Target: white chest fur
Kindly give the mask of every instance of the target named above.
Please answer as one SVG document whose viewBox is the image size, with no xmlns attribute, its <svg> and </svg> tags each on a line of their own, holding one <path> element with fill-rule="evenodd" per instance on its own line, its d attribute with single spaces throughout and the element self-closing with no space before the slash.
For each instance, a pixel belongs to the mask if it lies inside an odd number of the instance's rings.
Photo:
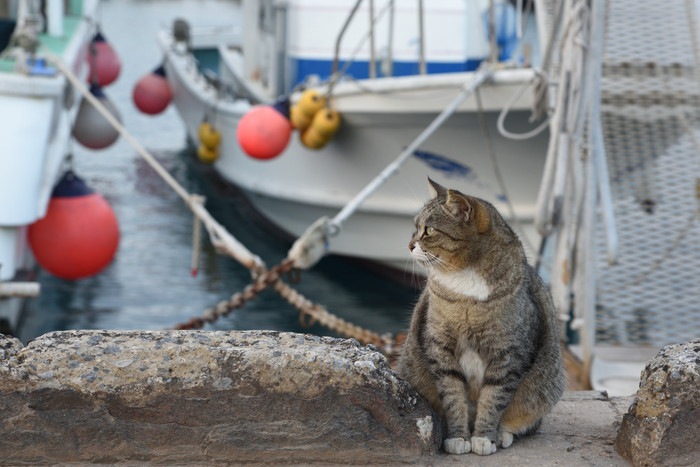
<svg viewBox="0 0 700 467">
<path fill-rule="evenodd" d="M 432 271 L 430 276 L 444 287 L 455 293 L 481 301 L 487 300 L 490 294 L 490 289 L 485 279 L 481 275 L 469 268 L 460 271 L 452 272 Z"/>
<path fill-rule="evenodd" d="M 478 388 L 481 387 L 485 370 L 485 365 L 483 360 L 477 352 L 467 347 L 462 353 L 459 362 L 463 372 L 472 387 Z"/>
</svg>

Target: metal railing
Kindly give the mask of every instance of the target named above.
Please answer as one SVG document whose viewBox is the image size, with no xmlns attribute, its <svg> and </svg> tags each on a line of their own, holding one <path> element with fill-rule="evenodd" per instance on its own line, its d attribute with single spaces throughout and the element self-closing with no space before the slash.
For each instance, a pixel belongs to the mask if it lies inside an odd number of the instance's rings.
<svg viewBox="0 0 700 467">
<path fill-rule="evenodd" d="M 363 0 L 357 0 L 348 15 L 339 32 L 335 42 L 331 79 L 332 82 L 337 81 L 340 61 L 340 49 L 344 35 L 356 14 Z M 369 49 L 369 78 L 376 78 L 376 63 L 374 38 L 375 36 L 375 23 L 378 19 L 374 13 L 374 0 L 369 0 L 369 26 L 368 35 L 370 44 Z M 425 60 L 424 15 L 423 0 L 418 0 L 418 35 L 419 53 L 418 62 L 420 74 L 427 74 L 427 68 Z M 394 7 L 394 0 L 390 0 L 388 5 L 390 17 L 389 22 L 388 61 L 389 65 L 387 69 L 390 77 L 393 70 L 393 43 L 392 39 L 393 31 Z"/>
</svg>

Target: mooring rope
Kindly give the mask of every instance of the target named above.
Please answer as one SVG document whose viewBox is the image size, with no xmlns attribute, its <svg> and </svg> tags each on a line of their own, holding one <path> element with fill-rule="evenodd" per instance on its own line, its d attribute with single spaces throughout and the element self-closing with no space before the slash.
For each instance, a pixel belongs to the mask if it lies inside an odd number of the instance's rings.
<svg viewBox="0 0 700 467">
<path fill-rule="evenodd" d="M 223 300 L 216 305 L 205 310 L 202 316 L 193 318 L 186 322 L 176 325 L 176 329 L 200 329 L 208 323 L 212 323 L 255 298 L 261 292 L 271 286 L 284 298 L 299 310 L 302 324 L 310 325 L 318 323 L 341 335 L 355 339 L 364 344 L 373 344 L 386 354 L 391 354 L 396 346 L 396 341 L 389 335 L 383 336 L 345 321 L 309 300 L 281 280 L 281 276 L 295 269 L 295 261 L 288 257 L 279 264 L 268 269 L 260 258 L 252 253 L 222 226 L 213 217 L 204 206 L 204 196 L 189 193 L 126 129 L 71 71 L 59 57 L 45 51 L 48 60 L 56 66 L 78 91 L 125 139 L 136 151 L 155 171 L 185 202 L 195 217 L 194 235 L 196 240 L 199 220 L 203 223 L 209 234 L 212 244 L 221 252 L 230 256 L 249 269 L 255 279 L 240 292 L 234 294 L 227 300 Z"/>
<path fill-rule="evenodd" d="M 257 275 L 254 281 L 245 287 L 241 292 L 235 293 L 227 300 L 223 300 L 213 307 L 207 308 L 201 317 L 195 317 L 184 323 L 179 324 L 174 327 L 177 329 L 201 329 L 205 324 L 215 322 L 220 318 L 226 316 L 236 309 L 242 307 L 249 301 L 256 297 L 261 292 L 276 282 L 280 280 L 280 275 L 289 272 L 293 267 L 293 261 L 287 260 Z"/>
<path fill-rule="evenodd" d="M 236 309 L 241 308 L 265 289 L 272 287 L 292 305 L 298 309 L 302 326 L 309 327 L 317 323 L 341 335 L 353 338 L 363 344 L 373 344 L 386 354 L 391 354 L 396 347 L 396 341 L 390 334 L 382 335 L 353 324 L 331 313 L 324 307 L 311 301 L 281 280 L 281 276 L 294 270 L 294 261 L 288 258 L 281 263 L 258 275 L 255 280 L 241 291 L 232 295 L 228 300 L 223 300 L 213 307 L 209 308 L 199 317 L 195 317 L 186 322 L 177 325 L 175 329 L 200 329 L 208 323 L 212 323 L 223 317 L 228 315 Z"/>
<path fill-rule="evenodd" d="M 211 240 L 215 247 L 225 252 L 252 270 L 265 266 L 260 258 L 252 253 L 213 218 L 213 216 L 204 208 L 201 195 L 192 195 L 180 184 L 134 136 L 129 133 L 126 129 L 71 71 L 60 58 L 45 50 L 46 58 L 55 65 L 79 92 L 136 151 L 175 192 L 182 198 L 192 211 L 203 223 L 210 234 Z"/>
</svg>

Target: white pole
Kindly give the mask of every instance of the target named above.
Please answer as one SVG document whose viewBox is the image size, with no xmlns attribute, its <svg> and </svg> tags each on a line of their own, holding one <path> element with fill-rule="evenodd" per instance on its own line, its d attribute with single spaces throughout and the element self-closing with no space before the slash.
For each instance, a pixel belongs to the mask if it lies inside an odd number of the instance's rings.
<svg viewBox="0 0 700 467">
<path fill-rule="evenodd" d="M 340 232 L 343 223 L 378 189 L 392 176 L 397 173 L 402 165 L 414 152 L 423 143 L 454 113 L 466 98 L 473 94 L 476 89 L 487 81 L 491 79 L 493 73 L 487 68 L 481 68 L 475 73 L 473 79 L 464 85 L 460 93 L 409 145 L 397 158 L 384 169 L 360 192 L 331 220 L 328 234 L 335 236 Z"/>
<path fill-rule="evenodd" d="M 64 6 L 63 0 L 53 0 L 47 2 L 46 6 L 47 10 L 47 19 L 48 23 L 47 25 L 48 35 L 55 37 L 62 37 L 64 34 L 63 28 Z"/>
<path fill-rule="evenodd" d="M 37 297 L 40 293 L 40 284 L 35 282 L 0 282 L 0 297 Z"/>
<path fill-rule="evenodd" d="M 589 99 L 589 147 L 593 153 L 587 162 L 587 175 L 586 193 L 583 216 L 584 222 L 578 247 L 577 264 L 577 285 L 575 299 L 575 315 L 583 320 L 580 332 L 580 338 L 583 355 L 583 375 L 587 380 L 583 383 L 590 383 L 590 374 L 594 357 L 596 310 L 596 287 L 595 274 L 596 262 L 595 257 L 596 249 L 594 236 L 596 221 L 596 206 L 601 183 L 608 184 L 607 180 L 595 180 L 600 177 L 600 162 L 605 163 L 604 159 L 600 107 L 600 92 L 603 46 L 605 26 L 605 11 L 604 0 L 591 0 L 589 51 L 586 67 L 590 78 L 587 83 L 590 87 Z M 614 221 L 609 227 L 614 228 Z"/>
<path fill-rule="evenodd" d="M 369 66 L 368 75 L 370 79 L 376 78 L 376 66 L 375 47 L 375 43 L 374 34 L 375 30 L 374 5 L 374 0 L 369 0 Z"/>
</svg>

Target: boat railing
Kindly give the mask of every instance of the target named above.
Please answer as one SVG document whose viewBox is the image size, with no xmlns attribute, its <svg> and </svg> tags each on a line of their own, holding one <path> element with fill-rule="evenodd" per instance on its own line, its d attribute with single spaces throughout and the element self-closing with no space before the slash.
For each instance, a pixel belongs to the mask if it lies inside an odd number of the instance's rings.
<svg viewBox="0 0 700 467">
<path fill-rule="evenodd" d="M 374 0 L 368 0 L 368 27 L 364 40 L 368 40 L 368 75 L 370 79 L 376 78 L 377 70 L 376 64 L 375 37 L 376 25 L 388 10 L 388 37 L 386 49 L 382 62 L 383 73 L 387 76 L 393 76 L 393 42 L 395 11 L 395 0 L 389 0 L 383 8 L 375 15 Z M 329 87 L 329 95 L 335 83 L 339 81 L 344 74 L 344 68 L 341 70 L 341 46 L 345 36 L 364 0 L 356 0 L 344 21 L 335 40 Z M 489 0 L 486 12 L 487 18 L 487 30 L 489 54 L 486 59 L 492 63 L 499 62 L 500 47 L 497 40 L 497 22 L 499 14 L 496 8 L 496 0 Z M 427 68 L 425 38 L 425 13 L 423 0 L 417 0 L 417 17 L 418 73 L 422 75 L 427 74 Z M 522 19 L 525 9 L 529 10 L 532 6 L 532 2 L 528 2 L 527 6 L 523 6 L 523 0 L 518 0 L 516 10 L 516 36 L 521 40 L 523 36 L 522 25 Z M 344 67 L 348 66 L 354 58 L 350 57 Z"/>
<path fill-rule="evenodd" d="M 340 64 L 340 48 L 346 32 L 356 14 L 364 0 L 357 0 L 350 11 L 343 24 L 335 40 L 334 53 L 331 74 L 331 87 L 339 79 L 341 74 L 339 70 Z M 375 34 L 375 24 L 382 15 L 374 15 L 374 0 L 368 0 L 369 6 L 369 28 L 367 34 L 370 43 L 369 48 L 369 78 L 376 78 L 376 61 L 374 40 Z M 418 43 L 419 47 L 418 54 L 419 74 L 427 74 L 427 69 L 425 58 L 424 21 L 424 9 L 422 0 L 417 0 L 418 6 Z M 390 0 L 386 7 L 389 9 L 389 40 L 387 52 L 387 74 L 391 77 L 393 68 L 393 43 L 391 39 L 393 35 L 394 9 L 395 4 L 394 0 Z"/>
</svg>

